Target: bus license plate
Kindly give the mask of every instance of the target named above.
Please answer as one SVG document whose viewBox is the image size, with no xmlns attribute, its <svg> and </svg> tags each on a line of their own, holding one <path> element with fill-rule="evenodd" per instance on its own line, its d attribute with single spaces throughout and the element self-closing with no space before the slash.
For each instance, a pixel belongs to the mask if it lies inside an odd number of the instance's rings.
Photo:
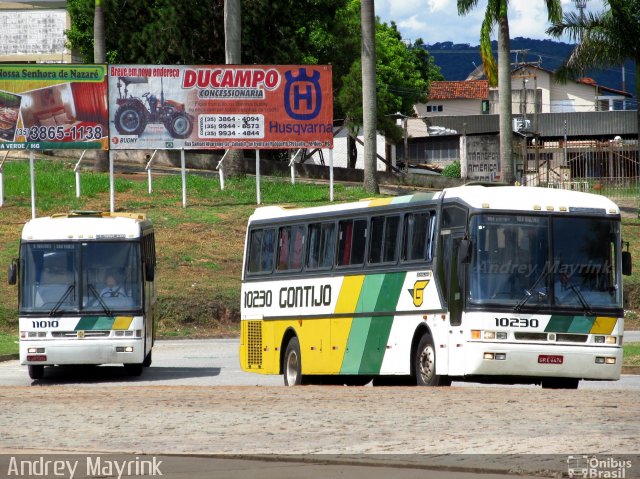
<svg viewBox="0 0 640 479">
<path fill-rule="evenodd" d="M 538 358 L 538 363 L 541 364 L 563 364 L 563 356 L 561 355 L 539 355 Z"/>
</svg>

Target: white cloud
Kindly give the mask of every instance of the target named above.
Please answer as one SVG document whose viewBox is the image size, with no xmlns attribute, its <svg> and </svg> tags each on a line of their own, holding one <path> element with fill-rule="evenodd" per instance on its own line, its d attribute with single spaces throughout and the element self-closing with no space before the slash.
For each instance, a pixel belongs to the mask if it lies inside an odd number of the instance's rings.
<svg viewBox="0 0 640 479">
<path fill-rule="evenodd" d="M 385 22 L 395 21 L 403 37 L 408 40 L 422 39 L 427 43 L 447 41 L 475 45 L 479 43 L 479 34 L 487 3 L 480 0 L 475 8 L 464 17 L 457 14 L 457 0 L 376 0 L 376 14 Z M 523 37 L 542 39 L 550 38 L 545 32 L 549 26 L 545 3 L 540 0 L 511 0 L 509 4 L 509 12 L 510 34 L 512 38 Z M 575 4 L 573 0 L 562 0 L 563 11 L 575 11 Z M 589 10 L 602 10 L 601 2 L 591 0 L 587 5 Z M 493 38 L 497 38 L 495 27 Z"/>
</svg>

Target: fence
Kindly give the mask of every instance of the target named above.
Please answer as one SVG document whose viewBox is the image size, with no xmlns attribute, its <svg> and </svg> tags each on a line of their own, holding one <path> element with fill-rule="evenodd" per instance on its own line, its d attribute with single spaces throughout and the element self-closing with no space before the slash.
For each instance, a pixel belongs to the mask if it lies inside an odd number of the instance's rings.
<svg viewBox="0 0 640 479">
<path fill-rule="evenodd" d="M 614 141 L 590 141 L 548 141 L 527 145 L 525 159 L 520 151 L 519 174 L 524 184 L 585 191 L 604 195 L 614 200 L 623 200 L 636 207 L 640 207 L 640 165 L 637 140 Z"/>
</svg>

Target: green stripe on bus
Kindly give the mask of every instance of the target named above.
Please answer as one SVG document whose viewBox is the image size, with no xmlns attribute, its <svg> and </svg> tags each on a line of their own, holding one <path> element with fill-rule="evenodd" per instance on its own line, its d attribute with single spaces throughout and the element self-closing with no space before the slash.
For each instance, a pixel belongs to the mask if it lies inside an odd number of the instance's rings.
<svg viewBox="0 0 640 479">
<path fill-rule="evenodd" d="M 114 319 L 113 317 L 81 317 L 75 328 L 76 331 L 83 330 L 111 330 L 113 325 Z"/>
<path fill-rule="evenodd" d="M 341 368 L 341 374 L 356 374 L 359 372 L 371 324 L 371 317 L 361 317 L 353 319 L 347 342 L 347 346 Z M 383 282 L 384 278 L 383 274 L 366 275 L 359 295 L 359 299 L 356 308 L 356 313 L 368 312 L 374 310 Z"/>
<path fill-rule="evenodd" d="M 596 318 L 595 317 L 575 316 L 557 316 L 553 315 L 550 319 L 545 329 L 545 332 L 570 333 L 589 334 Z"/>
<path fill-rule="evenodd" d="M 379 374 L 384 357 L 385 352 L 394 317 L 392 316 L 377 316 L 372 318 L 359 370 L 360 374 Z M 406 275 L 406 271 L 402 273 L 394 273 L 385 275 L 379 292 L 374 310 L 374 312 L 378 312 L 395 311 L 402 289 Z"/>
</svg>

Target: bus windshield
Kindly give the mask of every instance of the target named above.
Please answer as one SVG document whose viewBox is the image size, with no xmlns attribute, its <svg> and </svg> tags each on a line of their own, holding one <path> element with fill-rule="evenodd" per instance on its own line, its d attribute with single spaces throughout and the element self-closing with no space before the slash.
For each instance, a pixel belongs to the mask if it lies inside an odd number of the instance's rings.
<svg viewBox="0 0 640 479">
<path fill-rule="evenodd" d="M 132 312 L 141 308 L 141 272 L 138 242 L 40 242 L 38 243 L 23 243 L 21 247 L 20 312 L 25 313 L 46 313 L 51 316 L 66 314 L 93 313 L 111 315 L 115 312 Z"/>
<path fill-rule="evenodd" d="M 470 232 L 473 248 L 473 254 L 470 267 L 469 303 L 473 305 L 496 304 L 510 307 L 514 310 L 549 309 L 576 310 L 587 314 L 621 308 L 621 282 L 616 261 L 619 242 L 619 226 L 615 220 L 600 218 L 556 216 L 535 216 L 504 214 L 484 214 L 472 217 Z"/>
</svg>

